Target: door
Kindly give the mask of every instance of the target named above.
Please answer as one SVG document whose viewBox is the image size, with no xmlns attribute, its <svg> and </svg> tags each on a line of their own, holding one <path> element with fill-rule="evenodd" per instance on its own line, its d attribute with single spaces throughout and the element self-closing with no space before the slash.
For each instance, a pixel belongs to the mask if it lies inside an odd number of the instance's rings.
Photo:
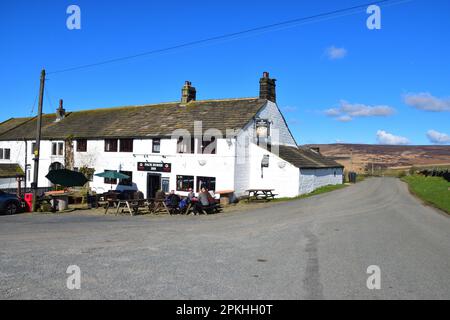
<svg viewBox="0 0 450 320">
<path fill-rule="evenodd" d="M 161 189 L 161 176 L 159 175 L 152 174 L 148 174 L 147 179 L 147 199 L 154 198 L 155 198 L 156 192 Z"/>
</svg>

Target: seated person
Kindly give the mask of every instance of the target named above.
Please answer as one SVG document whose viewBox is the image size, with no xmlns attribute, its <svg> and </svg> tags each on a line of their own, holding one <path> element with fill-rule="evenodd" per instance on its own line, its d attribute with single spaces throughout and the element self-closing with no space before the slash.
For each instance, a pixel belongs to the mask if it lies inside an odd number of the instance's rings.
<svg viewBox="0 0 450 320">
<path fill-rule="evenodd" d="M 195 198 L 195 193 L 194 193 L 192 188 L 189 188 L 188 191 L 189 192 L 187 196 L 187 199 L 190 201 L 188 202 L 193 201 L 191 200 Z"/>
<path fill-rule="evenodd" d="M 166 201 L 166 205 L 173 208 L 178 207 L 179 203 L 181 200 L 180 196 L 176 194 L 174 190 L 172 190 L 168 197 L 167 195 Z"/>
<path fill-rule="evenodd" d="M 166 195 L 164 191 L 160 190 L 159 189 L 156 193 L 155 198 L 155 200 L 164 201 L 166 199 Z"/>
<path fill-rule="evenodd" d="M 198 197 L 198 202 L 195 203 L 194 209 L 194 213 L 196 214 L 203 211 L 203 209 L 211 206 L 212 205 L 216 204 L 215 200 L 214 199 L 211 195 L 206 188 L 202 187 Z"/>
</svg>

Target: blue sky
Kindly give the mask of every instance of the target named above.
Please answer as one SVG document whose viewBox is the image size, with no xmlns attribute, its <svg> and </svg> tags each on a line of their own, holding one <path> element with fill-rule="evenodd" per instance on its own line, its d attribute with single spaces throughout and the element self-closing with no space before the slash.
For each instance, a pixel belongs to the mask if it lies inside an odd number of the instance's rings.
<svg viewBox="0 0 450 320">
<path fill-rule="evenodd" d="M 48 75 L 44 112 L 53 112 L 60 98 L 64 98 L 66 110 L 73 110 L 174 101 L 179 100 L 181 87 L 185 80 L 190 80 L 197 89 L 198 99 L 258 96 L 259 78 L 264 70 L 277 79 L 278 104 L 284 112 L 298 143 L 378 143 L 411 144 L 450 143 L 450 43 L 447 38 L 450 31 L 450 2 L 446 0 L 412 0 L 397 5 L 381 7 L 382 30 L 369 30 L 366 26 L 368 14 L 364 12 L 319 21 L 294 27 L 175 51 L 72 72 Z M 41 0 L 37 1 L 1 1 L 0 6 L 0 36 L 2 40 L 0 84 L 0 119 L 31 115 L 38 90 L 40 70 L 45 67 L 47 72 L 134 54 L 273 23 L 366 3 L 360 0 L 280 1 L 134 1 Z M 68 30 L 66 26 L 66 9 L 71 3 L 81 7 L 81 30 Z"/>
</svg>

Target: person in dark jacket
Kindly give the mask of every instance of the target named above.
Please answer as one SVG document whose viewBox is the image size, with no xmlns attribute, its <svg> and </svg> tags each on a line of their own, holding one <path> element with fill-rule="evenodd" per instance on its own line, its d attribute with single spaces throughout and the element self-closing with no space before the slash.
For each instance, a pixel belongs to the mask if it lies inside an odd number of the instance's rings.
<svg viewBox="0 0 450 320">
<path fill-rule="evenodd" d="M 175 192 L 176 191 L 172 190 L 168 197 L 166 199 L 166 205 L 172 208 L 177 208 L 181 199 L 179 195 L 175 194 Z"/>
<path fill-rule="evenodd" d="M 159 190 L 156 192 L 155 199 L 156 200 L 165 200 L 166 196 L 165 192 L 161 190 Z"/>
</svg>

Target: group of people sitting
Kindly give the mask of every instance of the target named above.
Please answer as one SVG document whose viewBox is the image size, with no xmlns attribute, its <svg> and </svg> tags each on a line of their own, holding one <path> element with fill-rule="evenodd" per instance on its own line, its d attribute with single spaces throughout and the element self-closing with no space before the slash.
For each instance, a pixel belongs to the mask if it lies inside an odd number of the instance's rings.
<svg viewBox="0 0 450 320">
<path fill-rule="evenodd" d="M 194 214 L 196 215 L 200 213 L 208 213 L 217 209 L 218 205 L 216 201 L 209 191 L 206 188 L 202 187 L 197 198 L 195 194 L 192 189 L 188 189 L 188 196 L 182 199 L 173 189 L 167 197 L 164 191 L 160 190 L 156 193 L 155 199 L 157 200 L 164 201 L 169 210 L 176 210 L 181 212 L 187 208 L 190 204 Z"/>
</svg>

